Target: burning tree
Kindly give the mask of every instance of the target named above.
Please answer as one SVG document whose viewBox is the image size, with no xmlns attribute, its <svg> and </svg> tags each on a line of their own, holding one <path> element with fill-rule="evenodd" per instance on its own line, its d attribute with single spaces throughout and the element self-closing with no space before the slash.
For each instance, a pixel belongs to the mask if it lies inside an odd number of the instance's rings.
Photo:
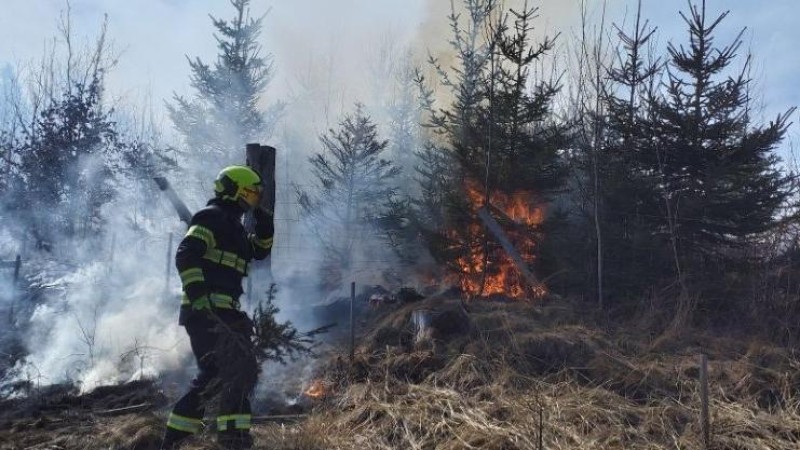
<svg viewBox="0 0 800 450">
<path fill-rule="evenodd" d="M 433 130 L 434 140 L 419 156 L 424 160 L 434 161 L 446 166 L 447 179 L 422 167 L 423 196 L 433 195 L 438 198 L 423 198 L 417 205 L 440 205 L 443 219 L 443 227 L 427 231 L 434 253 L 449 264 L 458 277 L 462 289 L 469 295 L 505 294 L 514 297 L 527 297 L 525 284 L 509 257 L 486 231 L 476 214 L 479 208 L 486 206 L 510 226 L 507 230 L 528 263 L 534 259 L 544 220 L 544 209 L 549 194 L 562 187 L 566 171 L 559 153 L 564 144 L 564 130 L 551 119 L 551 106 L 559 85 L 551 80 L 533 81 L 530 70 L 553 48 L 554 39 L 546 39 L 537 45 L 532 45 L 530 35 L 537 8 L 527 8 L 520 12 L 501 13 L 494 0 L 466 0 L 465 5 L 469 20 L 465 28 L 460 25 L 460 16 L 454 12 L 449 16 L 455 36 L 452 40 L 458 63 L 457 68 L 444 68 L 435 60 L 431 61 L 444 86 L 450 90 L 454 101 L 447 109 L 437 109 L 429 102 L 430 121 L 427 126 Z M 438 185 L 447 188 L 444 194 L 424 187 Z M 420 78 L 424 96 L 431 98 L 432 93 L 423 86 L 424 79 Z"/>
</svg>

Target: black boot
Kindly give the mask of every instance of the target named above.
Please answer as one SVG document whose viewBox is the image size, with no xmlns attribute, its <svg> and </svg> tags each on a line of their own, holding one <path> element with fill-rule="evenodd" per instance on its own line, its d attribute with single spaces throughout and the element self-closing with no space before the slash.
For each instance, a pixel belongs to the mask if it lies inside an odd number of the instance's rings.
<svg viewBox="0 0 800 450">
<path fill-rule="evenodd" d="M 187 432 L 178 430 L 171 428 L 167 428 L 167 429 L 162 440 L 161 450 L 174 450 L 178 449 L 183 442 L 189 437 L 194 434 Z"/>
<path fill-rule="evenodd" d="M 217 438 L 219 445 L 228 450 L 245 450 L 252 449 L 253 445 L 253 439 L 248 430 L 228 430 L 224 431 L 218 432 Z"/>
</svg>

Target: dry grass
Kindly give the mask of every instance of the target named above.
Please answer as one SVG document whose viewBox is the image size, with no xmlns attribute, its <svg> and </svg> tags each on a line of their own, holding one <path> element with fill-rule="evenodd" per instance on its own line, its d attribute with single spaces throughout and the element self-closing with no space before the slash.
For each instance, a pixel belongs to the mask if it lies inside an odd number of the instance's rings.
<svg viewBox="0 0 800 450">
<path fill-rule="evenodd" d="M 574 315 L 574 309 L 484 304 L 472 307 L 473 328 L 468 334 L 451 336 L 422 350 L 410 344 L 406 325 L 410 309 L 401 309 L 384 319 L 361 348 L 354 369 L 347 371 L 342 360 L 328 367 L 326 375 L 338 380 L 337 393 L 313 416 L 314 426 L 325 440 L 287 448 L 388 449 L 538 449 L 540 432 L 544 449 L 701 449 L 698 354 L 701 349 L 710 355 L 712 445 L 713 449 L 800 449 L 800 367 L 789 351 L 764 345 L 745 348 L 728 340 L 682 331 L 682 337 L 671 342 L 667 352 L 648 342 L 637 342 L 630 336 L 615 338 L 581 323 Z M 543 426 L 538 425 L 541 410 Z"/>
<path fill-rule="evenodd" d="M 256 448 L 285 450 L 362 449 L 492 449 L 496 450 L 537 449 L 541 431 L 543 448 L 552 450 L 583 449 L 702 449 L 698 421 L 699 405 L 694 394 L 682 399 L 654 399 L 646 404 L 628 400 L 602 387 L 582 386 L 574 382 L 546 382 L 527 379 L 509 371 L 495 376 L 495 382 L 466 390 L 438 379 L 415 384 L 394 381 L 355 383 L 340 393 L 306 422 L 290 426 L 272 424 L 255 426 Z M 797 402 L 772 412 L 761 410 L 755 400 L 732 402 L 715 393 L 712 402 L 713 449 L 797 449 L 800 444 L 800 418 Z M 164 419 L 153 416 L 124 416 L 58 433 L 51 432 L 48 440 L 32 445 L 17 440 L 17 445 L 3 444 L 2 449 L 156 449 Z M 484 378 L 480 364 L 467 356 L 453 362 L 473 376 Z M 183 447 L 188 450 L 219 450 L 208 433 Z M 540 408 L 543 415 L 543 428 L 539 427 Z"/>
<path fill-rule="evenodd" d="M 327 450 L 335 447 L 330 444 L 331 440 L 328 436 L 329 430 L 328 423 L 320 416 L 316 416 L 305 422 L 294 426 L 286 426 L 274 424 L 256 426 L 254 433 L 257 448 L 276 450 Z"/>
<path fill-rule="evenodd" d="M 424 450 L 488 449 L 493 450 L 534 449 L 563 450 L 586 449 L 701 449 L 698 354 L 704 350 L 710 357 L 712 449 L 748 450 L 753 449 L 787 450 L 800 448 L 800 362 L 789 349 L 671 328 L 671 337 L 637 338 L 634 334 L 608 333 L 581 322 L 574 305 L 533 306 L 521 304 L 472 304 L 469 329 L 416 345 L 407 323 L 413 307 L 442 307 L 447 302 L 439 299 L 427 304 L 401 308 L 384 316 L 362 341 L 353 367 L 342 357 L 333 357 L 319 372 L 334 389 L 305 422 L 289 425 L 266 424 L 254 426 L 256 448 L 286 450 L 359 449 L 401 449 Z M 51 429 L 48 442 L 23 439 L 10 446 L 0 432 L 1 449 L 156 449 L 164 419 L 150 414 L 93 421 L 68 430 Z M 190 450 L 216 450 L 212 435 L 206 434 L 184 446 Z M 22 439 L 26 433 L 12 435 Z"/>
<path fill-rule="evenodd" d="M 464 390 L 459 384 L 432 379 L 419 384 L 392 382 L 354 384 L 341 394 L 326 412 L 318 414 L 330 449 L 460 449 L 469 448 L 492 449 L 537 449 L 540 431 L 545 449 L 702 449 L 696 383 L 685 381 L 683 398 L 653 398 L 646 402 L 629 400 L 601 386 L 591 387 L 568 381 L 548 382 L 526 379 L 512 372 L 507 371 L 494 377 L 496 381 L 478 388 Z M 713 449 L 800 449 L 800 418 L 796 402 L 774 412 L 760 409 L 755 398 L 730 401 L 717 391 L 712 400 Z M 455 362 L 468 378 L 486 377 L 479 363 L 465 356 Z M 543 427 L 538 426 L 540 408 L 543 415 Z"/>
<path fill-rule="evenodd" d="M 19 424 L 7 432 L 0 432 L 0 449 L 5 450 L 30 449 L 52 450 L 57 449 L 110 449 L 147 450 L 159 448 L 163 429 L 163 419 L 150 413 L 137 415 L 129 415 L 111 418 L 85 418 L 81 420 L 64 420 L 40 419 Z"/>
</svg>

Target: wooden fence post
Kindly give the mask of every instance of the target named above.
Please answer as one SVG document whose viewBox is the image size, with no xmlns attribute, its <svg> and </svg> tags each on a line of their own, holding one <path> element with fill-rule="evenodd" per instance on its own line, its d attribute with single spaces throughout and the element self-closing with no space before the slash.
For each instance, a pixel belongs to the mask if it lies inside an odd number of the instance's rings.
<svg viewBox="0 0 800 450">
<path fill-rule="evenodd" d="M 351 291 L 350 314 L 350 356 L 351 366 L 354 361 L 355 330 L 354 312 L 355 294 L 355 282 L 351 282 Z"/>
<path fill-rule="evenodd" d="M 16 284 L 19 278 L 21 266 L 21 255 L 17 253 L 14 266 L 14 277 L 13 279 L 15 284 Z"/>
<path fill-rule="evenodd" d="M 276 203 L 276 179 L 275 175 L 276 159 L 277 150 L 273 147 L 256 143 L 247 143 L 245 149 L 245 156 L 246 164 L 261 176 L 263 190 L 259 206 L 274 216 Z M 263 269 L 268 277 L 272 278 L 271 263 L 272 257 L 269 256 L 259 264 Z M 251 233 L 254 222 L 251 213 L 245 217 L 245 228 Z M 252 299 L 252 294 L 248 292 L 248 299 Z"/>
<path fill-rule="evenodd" d="M 543 419 L 544 413 L 544 407 L 540 403 L 539 408 L 539 423 L 538 450 L 544 450 L 543 439 L 544 423 Z"/>
<path fill-rule="evenodd" d="M 710 448 L 710 430 L 709 407 L 708 371 L 708 358 L 706 354 L 702 354 L 700 360 L 701 405 L 701 427 L 703 438 L 704 448 L 707 450 Z"/>
<path fill-rule="evenodd" d="M 168 245 L 166 261 L 165 276 L 165 291 L 169 291 L 171 273 L 172 263 L 173 265 L 172 257 L 173 235 L 171 231 L 168 236 Z"/>
</svg>

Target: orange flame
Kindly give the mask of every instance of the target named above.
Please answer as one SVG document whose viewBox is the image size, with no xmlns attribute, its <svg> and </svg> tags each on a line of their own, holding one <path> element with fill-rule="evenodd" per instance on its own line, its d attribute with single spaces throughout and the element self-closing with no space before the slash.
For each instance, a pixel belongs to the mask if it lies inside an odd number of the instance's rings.
<svg viewBox="0 0 800 450">
<path fill-rule="evenodd" d="M 315 399 L 320 399 L 326 397 L 328 394 L 328 389 L 325 382 L 319 379 L 316 379 L 311 382 L 308 388 L 304 391 L 304 395 L 310 398 Z"/>
<path fill-rule="evenodd" d="M 516 299 L 531 297 L 540 297 L 546 293 L 544 286 L 530 287 L 504 250 L 495 246 L 490 248 L 483 289 L 481 291 L 481 280 L 483 276 L 485 259 L 483 241 L 485 231 L 481 222 L 477 218 L 463 231 L 453 230 L 449 235 L 467 246 L 468 251 L 456 261 L 459 268 L 458 280 L 463 291 L 472 296 L 481 295 L 485 296 L 502 295 Z M 518 225 L 503 228 L 525 261 L 532 261 L 535 257 L 536 243 L 533 232 L 522 228 L 534 229 L 544 221 L 544 211 L 542 206 L 533 204 L 533 194 L 523 191 L 508 195 L 500 192 L 493 193 L 490 197 L 490 204 L 501 211 Z M 465 190 L 474 214 L 484 204 L 485 194 L 476 182 L 466 181 Z"/>
</svg>

